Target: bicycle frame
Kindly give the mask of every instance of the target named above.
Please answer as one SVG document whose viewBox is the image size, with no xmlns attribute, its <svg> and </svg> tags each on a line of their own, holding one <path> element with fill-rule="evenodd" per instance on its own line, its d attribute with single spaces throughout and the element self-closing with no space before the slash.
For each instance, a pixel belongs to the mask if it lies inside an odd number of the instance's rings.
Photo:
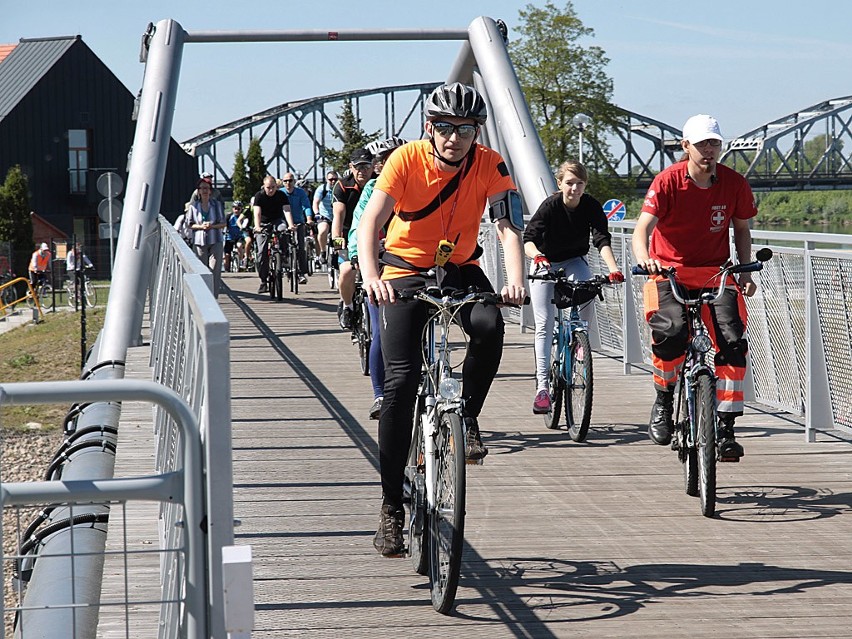
<svg viewBox="0 0 852 639">
<path fill-rule="evenodd" d="M 464 401 L 461 397 L 461 385 L 451 374 L 449 334 L 453 318 L 464 302 L 456 306 L 446 306 L 446 296 L 443 305 L 436 304 L 434 300 L 430 300 L 435 309 L 424 329 L 423 344 L 423 376 L 420 394 L 424 402 L 425 410 L 422 416 L 421 431 L 425 453 L 426 504 L 430 512 L 435 508 L 435 443 L 441 415 L 448 412 L 455 412 L 461 415 L 464 407 Z M 440 389 L 443 382 L 448 389 L 443 397 Z"/>
<path fill-rule="evenodd" d="M 568 383 L 572 375 L 570 349 L 575 334 L 581 332 L 588 333 L 589 322 L 580 318 L 578 306 L 573 306 L 568 309 L 556 309 L 555 322 L 555 330 L 560 361 L 558 366 L 560 377 Z"/>
</svg>

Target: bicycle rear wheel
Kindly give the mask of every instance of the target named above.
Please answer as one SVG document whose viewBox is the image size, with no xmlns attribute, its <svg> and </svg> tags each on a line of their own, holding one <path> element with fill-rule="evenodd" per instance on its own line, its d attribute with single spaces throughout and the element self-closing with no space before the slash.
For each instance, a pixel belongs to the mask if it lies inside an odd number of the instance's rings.
<svg viewBox="0 0 852 639">
<path fill-rule="evenodd" d="M 445 413 L 441 415 L 436 445 L 435 470 L 435 506 L 429 513 L 430 535 L 429 539 L 430 555 L 430 583 L 433 607 L 441 614 L 447 614 L 452 610 L 458 585 L 463 545 L 466 483 L 464 451 L 464 437 L 460 416 L 455 413 Z"/>
<path fill-rule="evenodd" d="M 581 331 L 574 333 L 570 350 L 571 364 L 571 373 L 566 395 L 566 417 L 570 438 L 578 443 L 585 440 L 590 424 L 593 400 L 593 372 L 592 355 L 589 340 L 587 333 Z"/>
<path fill-rule="evenodd" d="M 554 337 L 551 344 L 550 367 L 548 377 L 548 390 L 551 400 L 551 406 L 549 412 L 543 415 L 544 421 L 547 428 L 552 429 L 558 429 L 566 385 L 562 373 L 562 367 L 563 355 L 560 350 L 558 339 Z"/>
<path fill-rule="evenodd" d="M 372 333 L 369 310 L 369 302 L 367 296 L 362 290 L 361 294 L 356 297 L 359 299 L 359 307 L 360 321 L 357 328 L 358 332 L 358 341 L 360 364 L 363 375 L 368 376 L 370 373 L 370 352 L 372 337 Z"/>
<path fill-rule="evenodd" d="M 409 522 L 407 538 L 409 558 L 414 569 L 419 575 L 427 575 L 429 566 L 429 554 L 428 549 L 429 529 L 426 505 L 425 461 L 425 452 L 423 442 L 421 416 L 425 408 L 423 397 L 418 393 L 414 413 L 414 421 L 412 437 L 405 474 L 408 501 L 409 505 Z"/>
<path fill-rule="evenodd" d="M 715 391 L 715 383 L 709 374 L 702 374 L 698 376 L 696 387 L 696 399 L 698 443 L 698 458 L 699 492 L 702 514 L 706 517 L 711 517 L 715 514 L 716 482 Z"/>
</svg>

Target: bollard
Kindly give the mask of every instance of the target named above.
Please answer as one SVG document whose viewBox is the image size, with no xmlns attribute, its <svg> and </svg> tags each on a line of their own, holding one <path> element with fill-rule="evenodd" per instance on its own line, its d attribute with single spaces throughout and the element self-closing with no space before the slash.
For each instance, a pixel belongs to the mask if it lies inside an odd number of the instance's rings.
<svg viewBox="0 0 852 639">
<path fill-rule="evenodd" d="M 251 545 L 245 546 L 223 546 L 222 551 L 223 571 L 224 609 L 225 626 L 229 639 L 249 639 L 253 628 L 254 614 L 252 555 Z"/>
</svg>

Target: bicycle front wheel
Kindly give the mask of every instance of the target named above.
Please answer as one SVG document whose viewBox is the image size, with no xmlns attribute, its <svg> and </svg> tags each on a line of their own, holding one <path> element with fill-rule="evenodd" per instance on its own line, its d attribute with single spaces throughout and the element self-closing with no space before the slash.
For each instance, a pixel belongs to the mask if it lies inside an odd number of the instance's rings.
<svg viewBox="0 0 852 639">
<path fill-rule="evenodd" d="M 270 256 L 269 271 L 269 295 L 272 300 L 281 300 L 283 296 L 283 285 L 282 260 L 280 253 L 275 252 Z"/>
<path fill-rule="evenodd" d="M 559 425 L 566 385 L 562 374 L 563 364 L 563 357 L 558 340 L 554 337 L 551 347 L 550 362 L 550 367 L 548 375 L 548 390 L 551 400 L 551 406 L 549 411 L 543 415 L 544 421 L 547 428 L 552 429 L 557 429 Z"/>
<path fill-rule="evenodd" d="M 96 290 L 94 286 L 90 280 L 86 280 L 84 290 L 86 301 L 88 307 L 94 307 L 97 303 L 97 295 Z"/>
<path fill-rule="evenodd" d="M 703 374 L 698 377 L 696 388 L 696 397 L 698 444 L 699 493 L 702 513 L 705 517 L 712 517 L 715 513 L 716 485 L 715 389 L 715 383 L 709 374 Z"/>
<path fill-rule="evenodd" d="M 428 544 L 429 532 L 426 504 L 425 453 L 422 431 L 422 415 L 425 409 L 425 404 L 422 397 L 419 393 L 415 404 L 413 432 L 405 474 L 405 481 L 409 506 L 409 520 L 407 540 L 409 558 L 414 569 L 420 575 L 428 574 L 429 560 Z"/>
<path fill-rule="evenodd" d="M 451 412 L 442 414 L 436 443 L 434 508 L 429 511 L 430 527 L 430 582 L 433 607 L 441 614 L 447 614 L 452 610 L 458 585 L 463 545 L 466 485 L 465 480 L 464 437 L 460 415 Z"/>
<path fill-rule="evenodd" d="M 693 497 L 698 496 L 698 457 L 697 448 L 689 440 L 690 421 L 688 411 L 688 401 L 682 375 L 677 383 L 675 411 L 673 416 L 674 422 L 674 432 L 673 436 L 678 452 L 678 457 L 682 464 L 685 494 Z"/>
<path fill-rule="evenodd" d="M 571 363 L 571 372 L 566 395 L 566 416 L 569 434 L 572 440 L 579 442 L 585 441 L 590 424 L 593 400 L 593 373 L 592 354 L 587 333 L 583 332 L 574 332 L 570 351 Z"/>
<path fill-rule="evenodd" d="M 372 331 L 369 310 L 369 302 L 366 294 L 362 293 L 360 296 L 360 321 L 357 328 L 358 332 L 358 343 L 361 368 L 363 375 L 368 376 L 370 373 L 370 352 L 372 337 Z"/>
<path fill-rule="evenodd" d="M 298 283 L 299 275 L 298 258 L 295 246 L 290 247 L 288 262 L 288 276 L 290 280 L 290 289 L 293 294 L 297 296 L 298 292 L 299 282 Z"/>
</svg>

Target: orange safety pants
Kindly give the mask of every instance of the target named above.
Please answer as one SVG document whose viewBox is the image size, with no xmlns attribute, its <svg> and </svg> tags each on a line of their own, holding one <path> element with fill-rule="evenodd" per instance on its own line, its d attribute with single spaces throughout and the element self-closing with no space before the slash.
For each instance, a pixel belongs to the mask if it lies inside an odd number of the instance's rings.
<svg viewBox="0 0 852 639">
<path fill-rule="evenodd" d="M 747 343 L 744 337 L 747 319 L 747 313 L 743 296 L 736 288 L 728 287 L 718 301 L 702 308 L 702 317 L 715 349 L 714 363 L 717 377 L 717 410 L 737 416 L 742 415 L 744 402 L 743 388 L 746 365 Z M 674 298 L 669 280 L 647 280 L 644 289 L 645 318 L 652 332 L 652 362 L 654 369 L 653 379 L 656 389 L 663 390 L 674 387 L 684 359 L 689 333 L 685 308 Z M 690 297 L 695 296 L 698 291 L 689 291 Z"/>
</svg>

